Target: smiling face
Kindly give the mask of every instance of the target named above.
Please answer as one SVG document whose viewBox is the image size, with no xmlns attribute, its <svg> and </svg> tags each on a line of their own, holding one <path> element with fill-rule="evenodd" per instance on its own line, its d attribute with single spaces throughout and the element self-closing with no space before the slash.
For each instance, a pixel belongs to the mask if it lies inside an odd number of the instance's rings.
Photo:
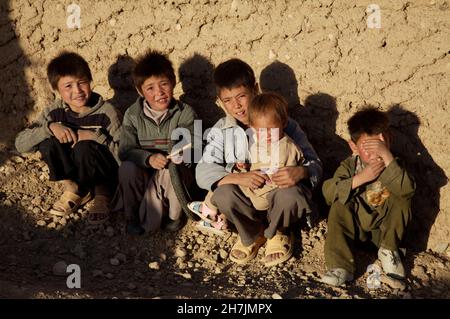
<svg viewBox="0 0 450 319">
<path fill-rule="evenodd" d="M 140 91 L 152 109 L 158 111 L 162 111 L 168 109 L 171 101 L 173 97 L 173 93 L 174 85 L 167 76 L 164 75 L 160 76 L 152 76 L 146 79 L 143 83 Z"/>
<path fill-rule="evenodd" d="M 243 124 L 248 126 L 248 107 L 257 89 L 252 90 L 242 85 L 232 89 L 224 88 L 220 89 L 219 98 L 222 102 L 228 114 L 232 116 L 237 120 Z"/>
<path fill-rule="evenodd" d="M 59 79 L 57 85 L 57 89 L 62 99 L 74 112 L 78 112 L 82 107 L 86 106 L 88 101 L 91 94 L 90 81 L 85 77 L 69 76 L 64 76 Z"/>
</svg>

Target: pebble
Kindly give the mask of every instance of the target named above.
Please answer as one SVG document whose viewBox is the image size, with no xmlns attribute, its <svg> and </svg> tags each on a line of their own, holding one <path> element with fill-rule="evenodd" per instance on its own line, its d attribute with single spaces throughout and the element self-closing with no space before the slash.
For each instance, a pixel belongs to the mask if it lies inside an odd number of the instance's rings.
<svg viewBox="0 0 450 319">
<path fill-rule="evenodd" d="M 113 279 L 114 277 L 114 275 L 112 273 L 108 273 L 104 276 L 108 279 Z"/>
<path fill-rule="evenodd" d="M 228 258 L 228 254 L 229 255 L 227 251 L 223 249 L 220 249 L 219 252 L 220 257 L 224 260 Z"/>
<path fill-rule="evenodd" d="M 275 293 L 273 294 L 272 295 L 272 299 L 283 299 L 279 294 Z"/>
<path fill-rule="evenodd" d="M 99 277 L 103 276 L 103 274 L 102 270 L 94 270 L 92 273 L 93 277 Z"/>
<path fill-rule="evenodd" d="M 38 207 L 34 207 L 32 210 L 33 213 L 35 214 L 39 214 L 41 211 L 42 210 Z"/>
<path fill-rule="evenodd" d="M 166 261 L 167 259 L 167 255 L 164 253 L 162 253 L 160 254 L 160 258 L 162 261 Z"/>
<path fill-rule="evenodd" d="M 121 263 L 125 263 L 127 258 L 126 259 L 126 255 L 122 253 L 117 253 L 119 254 L 116 254 L 115 258 L 121 262 Z"/>
<path fill-rule="evenodd" d="M 189 273 L 176 273 L 186 279 L 192 279 L 192 275 Z"/>
<path fill-rule="evenodd" d="M 110 260 L 110 264 L 114 266 L 116 266 L 120 265 L 120 261 L 116 258 L 111 258 Z"/>
<path fill-rule="evenodd" d="M 186 249 L 179 247 L 178 246 L 175 250 L 175 256 L 178 257 L 184 257 L 188 254 L 187 253 Z"/>
<path fill-rule="evenodd" d="M 73 254 L 78 257 L 82 259 L 84 259 L 86 256 L 86 252 L 84 250 L 82 245 L 78 243 L 74 248 L 73 250 Z"/>
<path fill-rule="evenodd" d="M 159 263 L 155 261 L 156 262 L 150 262 L 148 265 L 149 269 L 158 270 L 160 269 L 160 267 Z"/>
<path fill-rule="evenodd" d="M 13 205 L 11 201 L 12 200 L 7 199 L 5 200 L 4 200 L 3 204 L 7 207 L 11 207 Z"/>
<path fill-rule="evenodd" d="M 64 217 L 60 219 L 59 224 L 63 226 L 65 226 L 67 223 L 66 217 L 65 219 Z"/>
<path fill-rule="evenodd" d="M 383 283 L 384 283 L 393 289 L 398 289 L 401 291 L 402 291 L 406 289 L 406 284 L 402 281 L 391 277 L 384 274 L 383 273 L 380 277 L 380 281 Z"/>
<path fill-rule="evenodd" d="M 47 227 L 48 228 L 52 229 L 56 228 L 56 226 L 55 222 L 52 222 L 48 224 Z"/>
<path fill-rule="evenodd" d="M 67 274 L 66 269 L 67 271 L 67 266 L 68 266 L 66 262 L 64 261 L 60 261 L 56 263 L 55 263 L 52 270 L 53 270 L 53 274 L 56 276 L 66 276 Z"/>
<path fill-rule="evenodd" d="M 13 162 L 14 161 L 16 163 L 23 163 L 24 161 L 25 160 L 21 157 L 19 156 L 15 156 L 11 158 Z"/>
<path fill-rule="evenodd" d="M 38 220 L 37 223 L 38 226 L 46 226 L 46 222 L 43 220 Z"/>
<path fill-rule="evenodd" d="M 114 235 L 114 231 L 113 227 L 109 226 L 108 226 L 105 231 L 105 235 L 108 237 L 113 237 Z"/>
</svg>

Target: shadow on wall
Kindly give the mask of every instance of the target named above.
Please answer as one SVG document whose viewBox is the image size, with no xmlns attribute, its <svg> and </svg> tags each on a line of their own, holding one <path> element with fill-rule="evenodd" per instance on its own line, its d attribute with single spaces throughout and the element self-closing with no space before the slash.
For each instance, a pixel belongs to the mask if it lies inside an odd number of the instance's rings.
<svg viewBox="0 0 450 319">
<path fill-rule="evenodd" d="M 25 76 L 25 68 L 31 63 L 25 55 L 19 43 L 20 34 L 16 34 L 14 21 L 10 20 L 9 14 L 10 10 L 10 1 L 0 1 L 0 24 L 1 28 L 0 37 L 0 68 L 2 75 L 2 79 L 0 82 L 0 112 L 2 120 L 0 123 L 0 166 L 9 157 L 8 150 L 12 148 L 16 134 L 19 132 L 26 123 L 25 122 L 33 105 L 33 101 L 30 95 L 30 91 Z M 25 121 L 21 121 L 23 117 Z"/>
<path fill-rule="evenodd" d="M 138 96 L 138 94 L 135 88 L 132 76 L 134 65 L 134 60 L 130 57 L 126 55 L 119 55 L 116 60 L 115 63 L 110 66 L 108 70 L 108 81 L 110 86 L 114 91 L 114 96 L 108 100 L 114 107 L 120 111 L 123 115 L 129 106 L 135 102 Z"/>
<path fill-rule="evenodd" d="M 392 105 L 388 111 L 392 129 L 392 152 L 404 160 L 408 172 L 415 179 L 416 185 L 416 192 L 412 202 L 412 208 L 413 218 L 407 232 L 406 241 L 407 246 L 412 249 L 421 251 L 426 250 L 431 229 L 440 210 L 440 188 L 447 184 L 448 179 L 443 170 L 436 164 L 418 136 L 418 131 L 420 124 L 420 120 L 416 114 L 405 109 L 400 105 Z"/>
<path fill-rule="evenodd" d="M 219 119 L 225 115 L 223 111 L 216 103 L 216 93 L 213 78 L 214 66 L 209 59 L 202 55 L 196 53 L 191 57 L 187 58 L 180 66 L 179 71 L 179 78 L 181 82 L 183 91 L 184 93 L 180 96 L 180 100 L 192 106 L 195 110 L 202 121 L 203 131 L 213 126 Z"/>
<path fill-rule="evenodd" d="M 288 102 L 290 116 L 298 122 L 307 135 L 309 140 L 313 146 L 323 163 L 324 171 L 324 179 L 331 177 L 341 161 L 351 154 L 347 142 L 336 134 L 336 124 L 339 114 L 337 110 L 336 101 L 334 97 L 325 93 L 319 93 L 308 96 L 305 101 L 305 106 L 301 105 L 298 93 L 298 83 L 293 69 L 285 63 L 275 61 L 263 69 L 260 76 L 260 86 L 262 92 L 269 91 L 273 91 L 282 95 Z"/>
</svg>

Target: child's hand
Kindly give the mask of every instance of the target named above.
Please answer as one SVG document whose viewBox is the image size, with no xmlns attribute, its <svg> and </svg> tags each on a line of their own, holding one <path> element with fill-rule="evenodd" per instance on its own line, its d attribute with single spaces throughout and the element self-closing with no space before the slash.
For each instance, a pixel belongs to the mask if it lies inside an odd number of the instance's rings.
<svg viewBox="0 0 450 319">
<path fill-rule="evenodd" d="M 94 131 L 90 130 L 78 129 L 80 130 L 77 130 L 78 137 L 78 141 L 87 140 L 95 140 L 97 136 L 97 135 Z"/>
<path fill-rule="evenodd" d="M 257 189 L 265 185 L 266 182 L 270 180 L 268 176 L 260 171 L 249 171 L 251 172 L 247 172 L 237 173 L 239 179 L 238 182 L 239 185 L 248 187 L 251 189 Z"/>
<path fill-rule="evenodd" d="M 380 158 L 376 158 L 376 159 L 371 160 L 367 166 L 359 173 L 354 176 L 352 184 L 352 188 L 355 188 L 359 186 L 372 181 L 376 179 L 381 173 L 384 169 L 385 165 L 384 161 Z"/>
<path fill-rule="evenodd" d="M 248 163 L 243 162 L 239 162 L 235 164 L 237 169 L 242 170 L 248 170 L 250 168 L 250 164 Z"/>
<path fill-rule="evenodd" d="M 384 162 L 384 165 L 387 167 L 392 161 L 394 159 L 392 154 L 386 144 L 381 134 L 380 133 L 380 138 L 378 138 L 368 139 L 363 142 L 362 147 L 364 151 L 370 154 L 371 153 L 375 155 L 375 157 L 381 157 Z"/>
<path fill-rule="evenodd" d="M 66 143 L 72 143 L 70 142 L 76 143 L 78 140 L 77 134 L 70 128 L 60 123 L 54 122 L 49 125 L 49 129 L 58 141 L 63 144 Z"/>
<path fill-rule="evenodd" d="M 276 185 L 281 188 L 286 188 L 291 187 L 297 184 L 301 180 L 308 177 L 307 168 L 300 166 L 294 166 L 290 167 L 284 167 L 280 168 L 277 172 L 273 174 L 272 178 L 272 182 Z"/>
<path fill-rule="evenodd" d="M 180 154 L 173 155 L 169 157 L 166 157 L 170 160 L 175 164 L 178 165 L 182 163 L 183 161 L 183 153 L 178 153 Z"/>
<path fill-rule="evenodd" d="M 159 170 L 165 168 L 169 161 L 165 156 L 159 153 L 158 153 L 151 155 L 149 159 L 149 165 L 153 168 Z"/>
</svg>

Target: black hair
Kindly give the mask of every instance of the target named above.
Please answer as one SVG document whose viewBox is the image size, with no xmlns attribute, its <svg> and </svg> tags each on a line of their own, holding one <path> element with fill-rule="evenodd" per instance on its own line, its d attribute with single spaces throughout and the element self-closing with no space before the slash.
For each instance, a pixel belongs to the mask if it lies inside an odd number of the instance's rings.
<svg viewBox="0 0 450 319">
<path fill-rule="evenodd" d="M 79 54 L 72 52 L 62 51 L 58 56 L 51 60 L 51 61 L 47 67 L 47 76 L 51 86 L 53 90 L 58 90 L 58 82 L 61 77 L 68 76 L 76 76 L 82 78 L 87 78 L 91 83 L 92 79 L 91 71 L 88 64 Z"/>
<path fill-rule="evenodd" d="M 217 66 L 214 72 L 214 81 L 218 94 L 221 89 L 225 88 L 229 89 L 236 88 L 242 86 L 252 89 L 255 87 L 256 81 L 254 73 L 252 69 L 248 64 L 241 60 L 236 58 L 233 58 L 222 63 Z"/>
<path fill-rule="evenodd" d="M 364 107 L 358 111 L 349 119 L 347 124 L 348 128 L 352 141 L 356 143 L 362 134 L 376 135 L 381 133 L 387 137 L 389 133 L 389 129 L 390 123 L 389 119 L 386 113 L 381 111 L 375 107 L 370 105 Z"/>
<path fill-rule="evenodd" d="M 134 83 L 137 88 L 142 94 L 141 87 L 145 80 L 153 76 L 167 76 L 172 85 L 175 86 L 176 80 L 174 69 L 171 62 L 166 55 L 158 51 L 152 50 L 148 50 L 145 54 L 138 58 L 135 66 L 133 72 L 133 77 Z"/>
</svg>

